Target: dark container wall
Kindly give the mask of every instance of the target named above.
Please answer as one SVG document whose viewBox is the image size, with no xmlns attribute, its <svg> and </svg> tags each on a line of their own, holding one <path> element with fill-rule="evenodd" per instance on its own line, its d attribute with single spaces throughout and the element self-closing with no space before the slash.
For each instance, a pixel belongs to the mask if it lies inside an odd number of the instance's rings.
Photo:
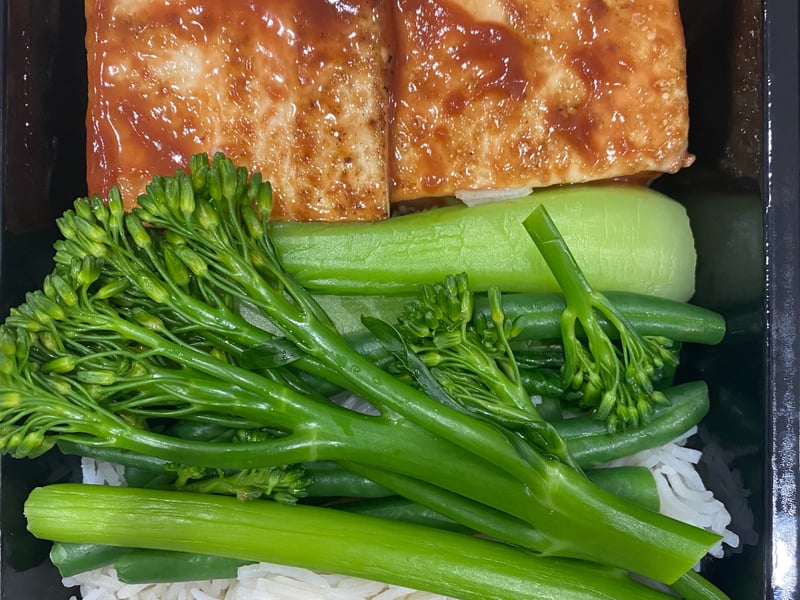
<svg viewBox="0 0 800 600">
<path fill-rule="evenodd" d="M 704 563 L 704 572 L 735 600 L 800 598 L 797 576 L 798 516 L 798 420 L 800 385 L 796 364 L 800 336 L 797 301 L 800 230 L 800 171 L 798 9 L 795 0 L 681 0 L 686 32 L 692 119 L 690 149 L 698 157 L 694 167 L 656 182 L 659 188 L 685 202 L 695 225 L 699 255 L 697 301 L 723 312 L 729 318 L 730 338 L 713 353 L 689 350 L 684 360 L 686 377 L 700 376 L 709 379 L 714 407 L 702 433 L 732 458 L 730 464 L 749 493 L 746 516 L 736 516 L 732 527 L 751 530 L 742 551 L 722 561 Z M 81 0 L 0 0 L 0 40 L 3 50 L 0 104 L 0 219 L 0 319 L 31 289 L 38 286 L 50 265 L 55 220 L 76 196 L 85 194 L 84 119 L 86 85 L 83 17 Z M 64 590 L 46 558 L 48 547 L 27 535 L 21 507 L 30 488 L 44 482 L 78 478 L 76 463 L 54 454 L 35 461 L 2 460 L 0 464 L 0 600 L 27 598 L 66 599 L 75 591 Z M 716 494 L 725 494 L 724 482 L 714 481 L 713 466 L 703 464 Z"/>
<path fill-rule="evenodd" d="M 85 134 L 84 119 L 87 87 L 85 65 L 83 3 L 75 0 L 0 0 L 3 42 L 3 127 L 2 200 L 3 246 L 0 296 L 2 315 L 50 269 L 48 246 L 56 236 L 55 220 L 72 202 L 76 196 L 85 194 Z"/>
<path fill-rule="evenodd" d="M 0 0 L 0 43 L 3 49 L 0 142 L 2 169 L 0 177 L 0 201 L 2 224 L 0 235 L 0 313 L 4 319 L 10 307 L 21 303 L 25 292 L 40 285 L 43 277 L 51 268 L 51 246 L 56 237 L 55 219 L 80 195 L 85 194 L 84 121 L 86 86 L 83 13 L 81 0 Z M 75 462 L 53 454 L 35 461 L 16 461 L 4 456 L 0 462 L 0 599 L 28 599 L 57 600 L 69 598 L 71 592 L 61 586 L 59 576 L 47 559 L 48 546 L 27 534 L 21 507 L 31 488 L 44 482 L 73 480 L 79 477 Z"/>
<path fill-rule="evenodd" d="M 766 534 L 771 550 L 766 567 L 765 597 L 780 599 L 794 599 L 800 597 L 798 545 L 800 530 L 798 475 L 800 471 L 800 429 L 798 425 L 800 410 L 800 375 L 797 358 L 800 347 L 800 323 L 798 302 L 800 298 L 800 166 L 800 12 L 797 2 L 767 1 L 764 25 L 765 152 L 762 179 L 766 203 L 765 231 L 767 263 L 767 294 L 765 310 L 768 335 L 766 339 L 767 415 L 767 513 Z"/>
</svg>

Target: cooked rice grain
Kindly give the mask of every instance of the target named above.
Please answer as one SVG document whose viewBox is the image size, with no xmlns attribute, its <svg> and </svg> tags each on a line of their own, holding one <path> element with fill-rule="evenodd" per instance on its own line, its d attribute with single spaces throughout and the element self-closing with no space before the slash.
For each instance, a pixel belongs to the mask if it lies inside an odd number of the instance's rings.
<svg viewBox="0 0 800 600">
<path fill-rule="evenodd" d="M 181 583 L 132 585 L 120 582 L 113 567 L 99 569 L 64 579 L 63 584 L 68 587 L 79 586 L 82 600 L 419 600 L 456 600 L 443 596 L 346 576 L 316 573 L 311 570 L 264 563 L 260 563 L 239 568 L 238 579 L 230 579 Z"/>
</svg>

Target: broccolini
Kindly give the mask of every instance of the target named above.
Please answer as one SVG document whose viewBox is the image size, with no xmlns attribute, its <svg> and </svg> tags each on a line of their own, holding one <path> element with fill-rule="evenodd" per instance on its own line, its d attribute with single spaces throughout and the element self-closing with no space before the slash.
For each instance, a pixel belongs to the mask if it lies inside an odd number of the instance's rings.
<svg viewBox="0 0 800 600">
<path fill-rule="evenodd" d="M 56 267 L 41 289 L 28 295 L 26 303 L 12 311 L 0 332 L 0 444 L 3 451 L 19 457 L 39 455 L 59 440 L 120 448 L 186 465 L 225 469 L 261 468 L 322 460 L 358 465 L 397 476 L 400 495 L 404 477 L 445 492 L 430 494 L 430 508 L 449 493 L 531 526 L 537 533 L 534 550 L 545 554 L 590 560 L 671 583 L 693 566 L 719 537 L 638 507 L 599 488 L 574 469 L 551 458 L 515 431 L 441 403 L 383 370 L 358 353 L 337 331 L 311 295 L 283 270 L 269 235 L 270 186 L 223 156 L 191 158 L 190 172 L 155 178 L 132 213 L 124 213 L 119 195 L 113 191 L 107 199 L 81 199 L 58 221 L 64 239 L 56 244 Z M 238 443 L 185 440 L 168 435 L 164 425 L 177 417 L 270 434 Z M 359 414 L 327 401 L 296 374 L 298 369 L 330 381 L 373 403 L 380 415 Z M 246 349 L 271 344 L 275 357 L 273 368 L 250 370 L 239 363 Z M 237 311 L 242 301 L 259 311 L 279 337 L 249 323 Z"/>
<path fill-rule="evenodd" d="M 544 206 L 538 206 L 524 222 L 524 226 L 536 244 L 564 293 L 566 304 L 561 320 L 561 332 L 565 358 L 562 372 L 564 384 L 580 392 L 580 403 L 583 408 L 593 409 L 598 419 L 605 420 L 610 430 L 637 426 L 650 418 L 656 405 L 667 402 L 665 395 L 654 388 L 653 381 L 662 369 L 674 367 L 677 360 L 672 340 L 659 336 L 642 336 L 607 298 L 589 284 Z M 603 329 L 600 316 L 609 323 L 619 337 L 619 345 L 615 345 L 611 338 Z M 584 332 L 586 343 L 579 339 L 578 328 Z"/>
</svg>

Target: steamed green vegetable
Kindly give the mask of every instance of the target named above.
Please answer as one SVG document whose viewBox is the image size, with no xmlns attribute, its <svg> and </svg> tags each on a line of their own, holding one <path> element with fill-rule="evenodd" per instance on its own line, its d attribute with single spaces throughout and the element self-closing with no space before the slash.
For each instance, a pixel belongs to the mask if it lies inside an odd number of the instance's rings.
<svg viewBox="0 0 800 600">
<path fill-rule="evenodd" d="M 674 353 L 674 341 L 660 336 L 642 336 L 607 298 L 588 282 L 545 207 L 538 207 L 525 219 L 524 224 L 557 280 L 565 296 L 566 305 L 561 318 L 561 331 L 565 357 L 562 373 L 564 384 L 580 392 L 579 406 L 592 409 L 599 419 L 606 421 L 609 429 L 636 427 L 650 419 L 656 405 L 668 403 L 665 395 L 654 387 L 653 380 L 662 369 L 673 370 L 678 361 Z M 619 341 L 618 347 L 603 328 L 598 315 L 602 315 L 615 331 Z M 579 329 L 586 336 L 585 343 L 578 338 Z"/>
<path fill-rule="evenodd" d="M 533 396 L 562 396 L 566 390 L 558 370 L 563 362 L 563 347 L 559 338 L 561 317 L 566 305 L 562 294 L 552 293 L 503 294 L 502 307 L 506 321 L 515 323 L 515 337 L 509 341 L 520 368 L 520 377 L 527 392 Z M 606 296 L 642 336 L 660 336 L 678 343 L 718 344 L 726 334 L 726 321 L 719 314 L 695 305 L 637 294 L 608 292 Z M 367 330 L 361 320 L 363 316 L 391 322 L 397 319 L 414 296 L 316 296 L 340 333 L 345 333 L 348 341 L 361 354 L 386 368 L 391 355 L 375 336 Z M 476 317 L 491 318 L 487 294 L 475 294 L 474 307 Z M 312 384 L 314 388 L 331 396 L 340 390 L 317 378 Z M 243 313 L 250 321 L 263 327 L 269 327 L 246 306 L 242 306 Z M 242 363 L 251 367 L 259 364 L 258 354 L 247 351 Z M 605 332 L 613 336 L 616 332 L 602 316 L 597 315 Z M 672 375 L 669 369 L 662 369 L 663 381 L 658 383 L 660 388 L 671 381 Z"/>
<path fill-rule="evenodd" d="M 235 576 L 231 558 L 213 555 L 146 550 L 103 545 L 56 542 L 51 552 L 51 559 L 62 575 L 67 576 L 103 566 L 114 565 L 121 580 L 130 583 L 141 583 L 161 581 L 180 581 Z M 344 499 L 328 506 L 332 510 L 414 524 L 470 534 L 474 531 L 460 523 L 405 498 L 394 496 L 390 497 L 361 500 Z M 636 492 L 646 501 L 652 500 L 654 481 L 646 482 L 646 476 L 651 474 L 646 469 L 633 467 L 638 475 L 631 480 L 633 486 L 643 488 Z M 522 522 L 515 522 L 508 533 L 516 542 L 537 535 Z M 239 565 L 250 561 L 238 560 Z M 645 481 L 645 485 L 640 485 L 640 479 Z"/>
<path fill-rule="evenodd" d="M 450 274 L 466 272 L 476 291 L 484 291 L 494 284 L 505 292 L 558 291 L 557 283 L 520 223 L 539 205 L 546 205 L 556 221 L 563 224 L 563 235 L 590 282 L 599 289 L 636 292 L 684 301 L 693 294 L 696 256 L 689 221 L 682 205 L 642 185 L 586 185 L 574 185 L 536 191 L 528 197 L 475 207 L 455 206 L 395 217 L 378 223 L 327 224 L 323 223 L 273 223 L 269 231 L 285 269 L 310 290 L 327 293 L 360 294 L 414 293 L 420 283 L 434 284 Z"/>
<path fill-rule="evenodd" d="M 642 335 L 661 335 L 677 342 L 705 344 L 718 344 L 726 334 L 726 322 L 718 313 L 694 304 L 631 292 L 606 291 L 606 296 Z M 351 338 L 356 339 L 366 331 L 361 321 L 361 315 L 368 315 L 388 321 L 396 319 L 414 295 L 329 295 L 317 294 L 315 298 L 336 325 L 338 330 Z M 503 309 L 510 320 L 520 319 L 523 326 L 518 337 L 522 339 L 556 338 L 560 333 L 560 317 L 565 307 L 564 295 L 559 292 L 531 292 L 527 293 L 503 293 Z M 488 297 L 480 292 L 475 298 L 475 309 L 488 315 Z M 612 333 L 603 319 L 605 329 Z"/>
<path fill-rule="evenodd" d="M 519 380 L 529 395 L 543 397 L 542 410 L 561 412 L 548 398 L 563 398 L 569 394 L 570 382 L 565 381 L 559 372 L 564 360 L 563 343 L 559 340 L 561 321 L 566 305 L 562 294 L 503 294 L 501 306 L 506 323 L 513 323 L 514 335 L 508 342 L 517 364 Z M 642 336 L 664 338 L 676 343 L 673 351 L 678 352 L 680 343 L 718 344 L 726 334 L 726 320 L 717 313 L 694 305 L 636 294 L 610 292 L 605 294 L 611 304 L 623 315 L 630 327 Z M 332 316 L 338 330 L 348 331 L 347 340 L 363 355 L 386 368 L 391 365 L 392 358 L 385 346 L 359 322 L 358 327 L 350 320 L 342 322 L 344 310 L 360 310 L 356 318 L 367 316 L 370 321 L 378 320 L 395 321 L 415 298 L 406 296 L 375 296 L 350 298 L 320 296 L 327 313 Z M 474 320 L 491 319 L 488 294 L 474 294 Z M 674 362 L 654 372 L 653 385 L 662 391 L 672 383 Z M 599 312 L 597 316 L 604 332 L 616 339 L 619 333 Z M 245 363 L 255 367 L 259 364 L 256 353 L 247 350 Z M 316 379 L 314 385 L 317 390 L 325 390 L 325 383 Z M 334 387 L 325 392 L 330 396 L 341 390 Z M 676 437 L 684 432 L 672 430 Z"/>
<path fill-rule="evenodd" d="M 228 578 L 236 576 L 238 567 L 249 564 L 254 561 L 210 554 L 169 550 L 157 550 L 82 543 L 55 542 L 49 555 L 62 576 L 66 577 L 104 566 L 114 566 L 121 581 L 128 583 L 143 583 L 189 581 L 212 578 Z M 457 523 L 403 498 L 394 497 L 341 503 L 335 509 L 363 515 L 466 533 L 470 531 Z M 690 570 L 670 587 L 684 600 L 726 600 L 727 596 L 698 573 Z"/>
<path fill-rule="evenodd" d="M 428 527 L 305 506 L 288 507 L 268 502 L 239 503 L 231 498 L 174 492 L 152 491 L 74 484 L 59 484 L 33 490 L 24 508 L 33 534 L 49 539 L 216 554 L 244 560 L 275 562 L 364 577 L 474 600 L 506 599 L 531 600 L 665 599 L 669 596 L 636 582 L 618 570 L 574 560 L 542 557 L 498 543 Z"/>
<path fill-rule="evenodd" d="M 565 444 L 553 426 L 542 417 L 525 387 L 509 341 L 517 335 L 514 323 L 505 319 L 499 290 L 494 287 L 489 288 L 490 316 L 474 315 L 474 296 L 465 274 L 446 277 L 443 283 L 421 286 L 418 299 L 409 303 L 399 317 L 397 328 L 381 320 L 365 316 L 364 323 L 401 364 L 420 387 L 434 398 L 441 397 L 444 403 L 456 405 L 461 409 L 503 424 L 520 435 L 544 453 L 577 468 Z"/>
<path fill-rule="evenodd" d="M 647 421 L 638 428 L 632 428 L 622 431 L 609 431 L 605 423 L 596 419 L 582 418 L 565 419 L 555 423 L 555 427 L 561 436 L 566 440 L 572 456 L 577 463 L 585 467 L 610 461 L 642 451 L 663 445 L 679 437 L 701 421 L 708 412 L 710 404 L 708 389 L 705 383 L 697 381 L 680 384 L 664 391 L 668 403 L 654 407 L 653 413 Z"/>
<path fill-rule="evenodd" d="M 636 506 L 591 483 L 583 474 L 546 454 L 500 422 L 480 418 L 429 396 L 360 355 L 338 332 L 307 290 L 283 269 L 269 235 L 270 187 L 223 157 L 193 157 L 190 173 L 154 179 L 133 214 L 124 214 L 120 197 L 81 199 L 58 223 L 65 238 L 57 244 L 56 267 L 39 292 L 32 292 L 0 329 L 0 441 L 4 452 L 20 457 L 38 455 L 59 441 L 113 447 L 205 469 L 255 469 L 332 459 L 355 472 L 371 469 L 393 481 L 393 491 L 401 494 L 418 483 L 421 503 L 438 512 L 448 500 L 459 499 L 460 513 L 486 516 L 468 524 L 490 535 L 518 521 L 531 533 L 526 546 L 541 553 L 594 561 L 670 583 L 683 575 L 718 540 L 717 536 Z M 378 415 L 360 414 L 334 404 L 298 374 L 299 370 L 353 392 L 377 408 Z M 193 420 L 238 430 L 242 434 L 232 441 L 185 440 L 169 433 L 172 420 Z M 244 368 L 239 361 L 247 349 L 272 347 L 273 362 L 268 368 Z M 237 311 L 243 301 L 260 314 L 280 337 L 248 322 Z M 130 535 L 142 535 L 140 523 Z"/>
<path fill-rule="evenodd" d="M 586 416 L 555 420 L 553 424 L 559 435 L 567 442 L 572 458 L 592 477 L 591 467 L 663 445 L 684 434 L 707 414 L 709 407 L 708 388 L 703 382 L 696 381 L 678 385 L 665 391 L 669 404 L 657 407 L 652 418 L 640 428 L 621 431 L 609 432 L 604 423 Z M 113 448 L 71 442 L 61 439 L 58 445 L 63 452 L 115 463 L 126 467 L 126 477 L 133 486 L 172 486 L 177 474 L 167 472 L 170 465 L 169 461 Z M 359 476 L 335 463 L 327 462 L 315 462 L 302 465 L 306 477 L 305 494 L 309 497 L 324 497 L 347 496 L 364 498 L 389 496 L 392 492 L 365 477 Z M 223 439 L 230 439 L 234 431 L 226 430 L 228 434 Z M 619 490 L 611 490 L 617 495 L 622 495 Z M 209 424 L 203 424 L 204 429 L 209 429 Z"/>
<path fill-rule="evenodd" d="M 50 559 L 62 577 L 69 577 L 102 567 L 113 566 L 120 581 L 135 584 L 146 584 L 204 580 L 212 579 L 235 578 L 239 567 L 253 562 L 250 561 L 215 555 L 135 548 L 100 544 L 55 542 L 51 548 Z"/>
</svg>

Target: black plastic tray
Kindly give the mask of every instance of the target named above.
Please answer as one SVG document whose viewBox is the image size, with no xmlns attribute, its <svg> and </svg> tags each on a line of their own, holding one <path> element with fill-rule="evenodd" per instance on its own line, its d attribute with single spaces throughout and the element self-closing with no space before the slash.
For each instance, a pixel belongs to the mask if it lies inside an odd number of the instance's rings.
<svg viewBox="0 0 800 600">
<path fill-rule="evenodd" d="M 800 66 L 798 41 L 799 15 L 795 0 L 687 0 L 682 6 L 687 38 L 692 122 L 691 151 L 697 155 L 696 165 L 678 175 L 660 180 L 657 185 L 678 198 L 699 193 L 750 194 L 761 199 L 752 224 L 764 236 L 758 247 L 743 239 L 730 261 L 749 255 L 758 257 L 761 275 L 749 306 L 719 306 L 730 319 L 734 335 L 714 352 L 691 355 L 689 364 L 711 383 L 713 409 L 707 421 L 707 433 L 727 452 L 750 495 L 748 502 L 758 540 L 726 560 L 704 563 L 704 572 L 734 599 L 800 599 L 798 576 L 798 506 L 800 379 L 796 358 L 800 344 L 800 277 Z M 3 52 L 0 104 L 1 217 L 0 318 L 22 300 L 26 290 L 38 287 L 50 266 L 55 220 L 77 196 L 85 194 L 84 117 L 86 88 L 83 7 L 79 0 L 0 0 L 0 42 Z M 65 590 L 47 558 L 48 546 L 27 535 L 21 507 L 29 490 L 40 483 L 78 478 L 76 461 L 50 455 L 34 461 L 1 460 L 0 467 L 0 600 L 68 598 L 73 591 Z M 716 256 L 740 242 L 733 231 L 698 243 Z M 698 298 L 714 296 L 715 276 L 698 278 Z"/>
</svg>

